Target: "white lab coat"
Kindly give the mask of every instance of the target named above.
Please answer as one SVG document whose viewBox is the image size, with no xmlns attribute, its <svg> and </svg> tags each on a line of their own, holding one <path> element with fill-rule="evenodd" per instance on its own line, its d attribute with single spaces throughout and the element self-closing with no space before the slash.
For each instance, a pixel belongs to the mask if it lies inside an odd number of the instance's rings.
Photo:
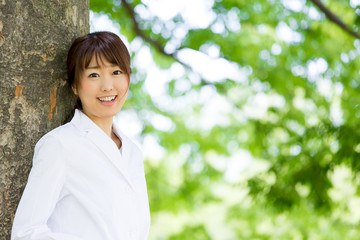
<svg viewBox="0 0 360 240">
<path fill-rule="evenodd" d="M 36 144 L 32 167 L 27 184 L 18 207 L 13 224 L 11 240 L 128 240 L 133 239 L 140 240 L 147 239 L 150 223 L 149 207 L 142 154 L 138 147 L 115 126 L 114 131 L 122 140 L 121 152 L 115 144 L 99 127 L 80 111 L 77 109 L 71 122 L 57 128 L 47 134 Z"/>
</svg>

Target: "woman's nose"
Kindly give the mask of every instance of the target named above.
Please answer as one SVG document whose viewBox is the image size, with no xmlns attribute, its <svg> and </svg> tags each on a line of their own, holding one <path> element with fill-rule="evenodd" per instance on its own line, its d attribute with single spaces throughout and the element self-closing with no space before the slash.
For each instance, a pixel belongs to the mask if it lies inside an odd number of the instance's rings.
<svg viewBox="0 0 360 240">
<path fill-rule="evenodd" d="M 113 81 L 111 77 L 112 76 L 107 76 L 107 75 L 103 77 L 102 82 L 101 90 L 104 91 L 109 91 L 113 90 Z"/>
</svg>

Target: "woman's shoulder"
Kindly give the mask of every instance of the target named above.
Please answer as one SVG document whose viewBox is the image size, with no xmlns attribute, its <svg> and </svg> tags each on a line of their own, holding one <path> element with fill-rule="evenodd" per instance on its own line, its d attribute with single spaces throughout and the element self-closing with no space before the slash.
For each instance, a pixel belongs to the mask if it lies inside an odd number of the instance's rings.
<svg viewBox="0 0 360 240">
<path fill-rule="evenodd" d="M 41 137 L 37 143 L 35 147 L 39 147 L 45 143 L 52 143 L 60 145 L 68 143 L 71 140 L 77 135 L 76 130 L 69 122 L 65 124 L 53 129 Z"/>
</svg>

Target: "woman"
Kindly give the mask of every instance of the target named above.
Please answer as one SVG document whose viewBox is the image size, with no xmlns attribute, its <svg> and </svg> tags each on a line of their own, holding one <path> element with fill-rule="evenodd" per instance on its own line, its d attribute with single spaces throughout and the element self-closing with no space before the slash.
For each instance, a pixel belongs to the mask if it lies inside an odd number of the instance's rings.
<svg viewBox="0 0 360 240">
<path fill-rule="evenodd" d="M 76 39 L 69 50 L 67 62 L 68 72 L 68 82 L 78 99 L 74 117 L 70 122 L 53 130 L 40 139 L 35 148 L 32 168 L 14 219 L 11 239 L 62 240 L 109 240 L 146 239 L 149 230 L 150 220 L 147 191 L 143 166 L 142 154 L 136 145 L 122 133 L 113 121 L 113 117 L 119 112 L 125 101 L 128 92 L 130 80 L 130 56 L 124 44 L 118 36 L 109 32 L 95 32 Z"/>
</svg>

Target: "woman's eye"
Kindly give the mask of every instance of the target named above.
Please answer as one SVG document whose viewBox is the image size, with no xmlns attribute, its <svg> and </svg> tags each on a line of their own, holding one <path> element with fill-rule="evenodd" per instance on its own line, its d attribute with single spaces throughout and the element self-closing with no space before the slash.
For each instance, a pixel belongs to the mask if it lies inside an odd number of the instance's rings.
<svg viewBox="0 0 360 240">
<path fill-rule="evenodd" d="M 88 76 L 91 78 L 95 78 L 100 76 L 96 73 L 92 73 Z"/>
<path fill-rule="evenodd" d="M 117 70 L 112 73 L 115 75 L 120 75 L 122 72 L 123 71 Z"/>
</svg>

